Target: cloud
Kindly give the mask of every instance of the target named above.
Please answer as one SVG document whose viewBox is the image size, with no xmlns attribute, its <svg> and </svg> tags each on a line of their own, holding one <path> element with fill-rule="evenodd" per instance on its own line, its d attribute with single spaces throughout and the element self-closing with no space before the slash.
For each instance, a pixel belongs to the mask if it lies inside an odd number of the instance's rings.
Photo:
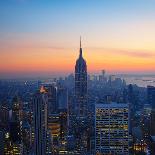
<svg viewBox="0 0 155 155">
<path fill-rule="evenodd" d="M 140 58 L 151 58 L 155 57 L 155 52 L 147 50 L 131 50 L 133 49 L 129 50 L 123 49 L 107 48 L 101 47 L 102 48 L 92 47 L 87 48 L 90 49 L 94 49 L 94 51 L 97 50 L 104 52 L 108 52 L 110 54 L 126 56 Z"/>
<path fill-rule="evenodd" d="M 136 51 L 130 50 L 132 51 L 124 50 L 118 50 L 114 53 L 118 54 L 116 53 L 129 56 L 134 57 L 144 58 L 148 58 L 155 57 L 155 53 L 151 53 L 148 51 L 142 51 L 140 50 Z"/>
</svg>

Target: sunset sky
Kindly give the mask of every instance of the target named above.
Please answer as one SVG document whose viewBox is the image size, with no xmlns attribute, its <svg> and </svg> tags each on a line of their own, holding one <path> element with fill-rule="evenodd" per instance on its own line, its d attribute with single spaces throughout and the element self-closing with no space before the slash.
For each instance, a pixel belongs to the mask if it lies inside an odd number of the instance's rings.
<svg viewBox="0 0 155 155">
<path fill-rule="evenodd" d="M 75 62 L 79 54 L 79 42 L 80 34 L 82 37 L 82 45 L 85 59 L 86 59 L 89 73 L 100 72 L 101 69 L 105 69 L 109 73 L 155 73 L 155 0 L 0 0 L 0 77 L 23 76 L 31 75 L 35 76 L 42 75 L 62 75 L 74 72 L 74 68 Z"/>
</svg>

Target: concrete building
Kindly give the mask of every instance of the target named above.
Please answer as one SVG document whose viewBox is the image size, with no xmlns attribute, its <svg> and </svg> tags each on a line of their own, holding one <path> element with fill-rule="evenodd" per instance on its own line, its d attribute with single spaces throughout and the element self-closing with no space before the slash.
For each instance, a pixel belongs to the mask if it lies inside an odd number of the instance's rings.
<svg viewBox="0 0 155 155">
<path fill-rule="evenodd" d="M 79 57 L 76 62 L 75 69 L 75 94 L 76 110 L 77 116 L 82 118 L 87 116 L 87 67 L 86 62 L 83 57 L 82 54 L 81 39 L 80 42 L 80 52 Z"/>
<path fill-rule="evenodd" d="M 47 110 L 48 98 L 46 92 L 45 92 L 41 91 L 43 92 L 38 92 L 34 95 L 33 102 L 33 106 L 34 122 L 34 154 L 39 155 L 45 155 L 46 153 L 46 144 L 47 140 L 46 142 L 47 132 Z"/>
<path fill-rule="evenodd" d="M 128 155 L 129 151 L 129 146 L 128 148 L 129 140 L 129 135 L 128 131 L 129 125 L 129 109 L 128 104 L 108 103 L 110 104 L 96 104 L 95 109 L 95 149 L 96 154 L 102 154 L 106 155 L 111 154 Z"/>
<path fill-rule="evenodd" d="M 148 104 L 151 105 L 151 120 L 150 123 L 151 121 L 150 126 L 150 134 L 151 136 L 155 136 L 155 87 L 151 86 L 148 86 L 147 88 L 147 92 Z"/>
</svg>

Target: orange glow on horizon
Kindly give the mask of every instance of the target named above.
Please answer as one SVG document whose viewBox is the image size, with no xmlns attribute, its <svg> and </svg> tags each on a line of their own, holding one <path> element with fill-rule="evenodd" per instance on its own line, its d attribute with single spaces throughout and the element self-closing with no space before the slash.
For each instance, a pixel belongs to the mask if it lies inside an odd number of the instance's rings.
<svg viewBox="0 0 155 155">
<path fill-rule="evenodd" d="M 78 54 L 78 49 L 53 49 L 31 48 L 27 49 L 23 48 L 13 48 L 11 49 L 5 49 L 6 51 L 1 54 L 0 69 L 1 72 L 40 72 L 38 71 L 45 72 L 52 72 L 50 71 L 57 72 L 74 72 L 74 68 L 77 57 L 78 59 L 79 52 Z M 130 50 L 125 50 L 123 51 L 115 49 L 99 49 L 87 48 L 83 48 L 83 53 L 85 60 L 86 58 L 88 68 L 88 72 L 99 71 L 102 69 L 105 69 L 111 72 L 118 72 L 116 71 L 122 72 L 149 71 L 153 71 L 152 65 L 153 66 L 155 66 L 155 56 L 153 52 L 149 52 L 149 54 L 145 53 L 142 53 L 139 51 L 130 52 Z M 9 55 L 7 54 L 9 51 Z"/>
</svg>

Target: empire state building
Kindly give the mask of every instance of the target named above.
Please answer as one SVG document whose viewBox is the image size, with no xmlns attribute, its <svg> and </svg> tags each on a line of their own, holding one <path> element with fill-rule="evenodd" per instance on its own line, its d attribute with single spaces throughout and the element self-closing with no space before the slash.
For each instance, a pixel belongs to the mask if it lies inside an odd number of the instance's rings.
<svg viewBox="0 0 155 155">
<path fill-rule="evenodd" d="M 80 39 L 80 44 L 79 57 L 76 62 L 75 69 L 75 96 L 76 108 L 75 106 L 76 110 L 76 113 L 79 118 L 85 118 L 86 115 L 87 117 L 87 67 L 86 62 L 83 57 L 82 52 L 81 41 L 81 37 Z"/>
</svg>

